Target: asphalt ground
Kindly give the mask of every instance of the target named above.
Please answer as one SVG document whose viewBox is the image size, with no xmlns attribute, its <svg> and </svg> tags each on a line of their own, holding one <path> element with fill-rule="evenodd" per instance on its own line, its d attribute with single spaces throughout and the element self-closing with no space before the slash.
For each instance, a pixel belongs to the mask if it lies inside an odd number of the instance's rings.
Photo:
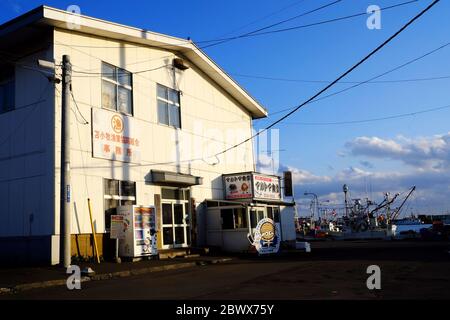
<svg viewBox="0 0 450 320">
<path fill-rule="evenodd" d="M 398 242 L 386 241 L 327 241 L 312 243 L 312 253 L 295 253 L 285 254 L 274 257 L 235 256 L 232 261 L 214 265 L 208 265 L 101 281 L 85 282 L 80 290 L 69 290 L 63 286 L 41 289 L 34 289 L 16 293 L 1 295 L 0 299 L 35 299 L 39 300 L 56 299 L 81 299 L 85 300 L 110 299 L 135 299 L 204 300 L 234 300 L 261 299 L 265 300 L 330 299 L 353 299 L 358 300 L 389 299 L 450 299 L 450 243 L 405 241 Z M 378 265 L 381 271 L 381 289 L 368 290 L 366 283 L 368 277 L 367 268 L 371 265 Z"/>
</svg>

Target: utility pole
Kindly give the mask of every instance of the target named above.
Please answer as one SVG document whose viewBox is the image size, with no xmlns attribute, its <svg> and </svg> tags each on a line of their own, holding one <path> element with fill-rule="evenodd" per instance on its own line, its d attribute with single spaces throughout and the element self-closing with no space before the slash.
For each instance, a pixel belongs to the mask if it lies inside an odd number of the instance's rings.
<svg viewBox="0 0 450 320">
<path fill-rule="evenodd" d="M 343 190 L 345 197 L 345 216 L 348 217 L 348 201 L 347 194 L 349 190 L 347 185 L 345 183 L 343 186 Z"/>
<path fill-rule="evenodd" d="M 70 165 L 70 103 L 72 67 L 70 60 L 70 56 L 64 54 L 62 65 L 62 99 L 61 122 L 61 186 L 60 190 L 61 204 L 60 212 L 61 224 L 60 236 L 62 236 L 62 255 L 59 257 L 65 268 L 71 265 L 71 192 Z"/>
</svg>

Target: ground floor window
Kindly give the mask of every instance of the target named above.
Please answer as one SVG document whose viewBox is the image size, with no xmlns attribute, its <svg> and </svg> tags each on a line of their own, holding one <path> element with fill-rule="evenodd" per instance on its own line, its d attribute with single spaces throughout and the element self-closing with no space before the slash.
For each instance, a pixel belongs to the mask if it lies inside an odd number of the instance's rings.
<svg viewBox="0 0 450 320">
<path fill-rule="evenodd" d="M 136 186 L 135 182 L 129 181 L 124 181 L 109 179 L 104 179 L 104 199 L 105 221 L 105 228 L 108 232 L 110 228 L 110 216 L 116 214 L 116 207 L 124 205 L 136 205 Z"/>
<path fill-rule="evenodd" d="M 238 229 L 247 228 L 248 224 L 247 223 L 247 218 L 246 209 L 244 208 L 229 208 L 225 209 L 221 209 L 222 230 Z"/>
</svg>

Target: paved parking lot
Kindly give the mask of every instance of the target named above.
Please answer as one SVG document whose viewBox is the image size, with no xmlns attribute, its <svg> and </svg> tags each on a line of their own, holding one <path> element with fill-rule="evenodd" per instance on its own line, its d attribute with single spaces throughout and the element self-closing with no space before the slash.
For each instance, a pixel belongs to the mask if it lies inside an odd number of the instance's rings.
<svg viewBox="0 0 450 320">
<path fill-rule="evenodd" d="M 118 279 L 82 283 L 82 290 L 69 291 L 64 287 L 31 290 L 20 293 L 0 296 L 3 299 L 266 299 L 270 300 L 283 299 L 442 299 L 450 299 L 450 249 L 448 243 L 400 242 L 378 242 L 334 242 L 312 243 L 313 252 L 309 254 L 304 253 L 264 259 L 239 257 L 231 262 L 217 265 L 199 266 L 187 269 L 161 272 Z M 366 284 L 367 276 L 366 270 L 369 265 L 378 265 L 381 270 L 381 290 L 368 290 Z"/>
</svg>

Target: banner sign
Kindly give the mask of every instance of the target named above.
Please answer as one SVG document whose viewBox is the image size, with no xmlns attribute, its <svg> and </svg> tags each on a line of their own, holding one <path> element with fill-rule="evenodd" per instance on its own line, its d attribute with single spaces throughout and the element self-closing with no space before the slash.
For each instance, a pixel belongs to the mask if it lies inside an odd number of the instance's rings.
<svg viewBox="0 0 450 320">
<path fill-rule="evenodd" d="M 111 215 L 110 234 L 110 238 L 113 239 L 124 239 L 125 237 L 125 230 L 127 226 L 124 223 L 124 216 L 120 215 Z"/>
<path fill-rule="evenodd" d="M 279 177 L 265 175 L 255 174 L 253 176 L 254 194 L 254 198 L 261 199 L 280 200 L 281 198 L 280 181 Z"/>
<path fill-rule="evenodd" d="M 245 173 L 229 174 L 223 175 L 223 184 L 225 192 L 225 199 L 229 200 L 246 199 L 271 200 L 280 200 L 281 196 L 280 177 L 250 172 Z"/>
<path fill-rule="evenodd" d="M 280 227 L 278 223 L 274 223 L 272 219 L 268 218 L 264 218 L 258 222 L 253 239 L 253 244 L 259 254 L 266 254 L 277 253 L 279 250 L 281 238 L 280 237 Z"/>
<path fill-rule="evenodd" d="M 119 161 L 139 163 L 141 154 L 141 140 L 139 126 L 134 118 L 104 109 L 92 108 L 92 139 L 93 157 Z"/>
<path fill-rule="evenodd" d="M 253 197 L 252 186 L 252 173 L 243 173 L 245 174 L 228 175 L 224 176 L 225 198 L 229 200 L 236 199 L 250 199 Z"/>
</svg>

